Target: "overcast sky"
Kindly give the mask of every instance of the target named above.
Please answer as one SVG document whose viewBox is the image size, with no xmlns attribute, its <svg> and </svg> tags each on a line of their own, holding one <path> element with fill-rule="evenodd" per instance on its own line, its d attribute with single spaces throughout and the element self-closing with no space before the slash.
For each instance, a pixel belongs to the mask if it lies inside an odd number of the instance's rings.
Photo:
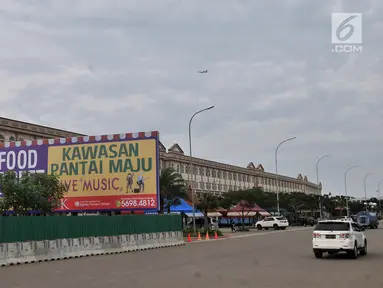
<svg viewBox="0 0 383 288">
<path fill-rule="evenodd" d="M 294 177 L 301 173 L 316 183 L 315 165 L 318 158 L 325 154 L 334 154 L 320 163 L 320 179 L 323 183 L 325 193 L 344 194 L 344 171 L 350 165 L 362 165 L 349 173 L 348 191 L 351 196 L 364 196 L 363 180 L 365 173 L 374 172 L 367 180 L 368 197 L 376 196 L 377 181 L 383 178 L 383 135 L 383 83 L 382 66 L 383 0 L 349 1 L 269 0 L 34 0 L 0 0 L 0 115 L 6 117 L 93 135 L 112 133 L 159 130 L 161 140 L 167 147 L 176 142 L 188 153 L 188 122 L 193 112 L 214 104 L 214 109 L 197 116 L 193 122 L 193 152 L 195 156 L 246 167 L 249 161 L 263 165 L 266 171 L 275 172 L 274 151 L 280 141 L 295 135 L 297 139 L 285 144 L 279 151 L 279 173 Z M 363 53 L 333 53 L 331 41 L 331 12 L 363 12 Z M 208 74 L 197 74 L 198 70 L 209 69 Z"/>
</svg>

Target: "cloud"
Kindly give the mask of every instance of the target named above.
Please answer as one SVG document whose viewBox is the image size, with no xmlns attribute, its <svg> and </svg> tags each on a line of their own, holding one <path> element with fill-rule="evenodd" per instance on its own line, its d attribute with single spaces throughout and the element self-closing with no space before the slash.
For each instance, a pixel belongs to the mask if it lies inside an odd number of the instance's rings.
<svg viewBox="0 0 383 288">
<path fill-rule="evenodd" d="M 382 42 L 378 36 L 382 26 L 383 2 L 374 0 L 358 1 L 319 1 L 291 0 L 284 3 L 277 1 L 196 0 L 192 1 L 158 0 L 125 1 L 89 0 L 48 1 L 4 0 L 0 9 L 0 35 L 3 41 L 0 50 L 0 111 L 3 116 L 90 134 L 116 133 L 135 131 L 160 130 L 162 142 L 168 146 L 177 141 L 186 152 L 188 145 L 188 122 L 193 112 L 211 105 L 216 108 L 198 115 L 193 121 L 193 148 L 195 156 L 246 166 L 249 161 L 262 164 L 267 171 L 274 171 L 274 149 L 283 139 L 296 136 L 296 140 L 285 144 L 280 151 L 279 172 L 294 177 L 299 173 L 307 174 L 310 180 L 315 181 L 315 163 L 320 156 L 331 153 L 332 157 L 321 163 L 320 178 L 323 182 L 324 192 L 343 193 L 343 172 L 348 165 L 363 165 L 349 180 L 349 193 L 356 195 L 363 194 L 362 182 L 364 173 L 374 172 L 369 181 L 369 195 L 374 196 L 377 179 L 383 177 L 380 148 L 383 141 L 380 131 L 383 119 Z M 351 12 L 363 12 L 363 53 L 345 54 L 331 52 L 331 12 Z M 196 73 L 203 69 L 209 69 L 207 74 Z"/>
</svg>

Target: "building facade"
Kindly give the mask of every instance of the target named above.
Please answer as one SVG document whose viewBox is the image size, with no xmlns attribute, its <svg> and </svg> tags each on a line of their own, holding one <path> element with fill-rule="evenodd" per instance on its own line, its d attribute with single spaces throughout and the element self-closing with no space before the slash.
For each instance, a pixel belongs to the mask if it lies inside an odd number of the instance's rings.
<svg viewBox="0 0 383 288">
<path fill-rule="evenodd" d="M 171 167 L 181 174 L 184 179 L 193 182 L 193 189 L 198 192 L 209 192 L 217 194 L 221 194 L 233 190 L 247 189 L 255 187 L 259 187 L 268 192 L 278 191 L 283 192 L 302 192 L 308 194 L 318 194 L 318 187 L 320 195 L 322 186 L 309 182 L 307 177 L 300 174 L 295 178 L 281 175 L 278 175 L 279 184 L 277 189 L 277 181 L 276 174 L 266 172 L 261 164 L 255 165 L 251 162 L 245 167 L 241 167 L 193 157 L 193 173 L 190 173 L 190 157 L 185 155 L 179 144 L 173 144 L 168 150 L 160 143 L 160 168 Z"/>
<path fill-rule="evenodd" d="M 77 136 L 85 136 L 85 135 L 44 126 L 32 124 L 6 118 L 0 117 L 0 142 L 19 141 L 41 139 L 45 139 L 66 137 Z"/>
<path fill-rule="evenodd" d="M 318 185 L 308 181 L 307 177 L 300 174 L 295 178 L 281 175 L 278 175 L 279 184 L 277 190 L 277 182 L 276 175 L 272 173 L 266 172 L 261 164 L 255 165 L 251 162 L 245 167 L 241 167 L 193 157 L 193 173 L 189 169 L 190 157 L 186 155 L 178 144 L 173 144 L 168 150 L 160 142 L 160 169 L 169 167 L 173 168 L 180 173 L 185 180 L 193 182 L 193 187 L 196 192 L 205 192 L 217 194 L 221 194 L 233 190 L 247 189 L 255 187 L 260 187 L 270 192 L 279 190 L 281 192 L 301 192 L 309 194 L 314 194 L 321 193 L 321 184 Z M 85 136 L 85 135 L 77 133 L 14 120 L 0 117 L 0 142 L 32 140 L 44 138 L 56 138 L 76 136 Z"/>
</svg>

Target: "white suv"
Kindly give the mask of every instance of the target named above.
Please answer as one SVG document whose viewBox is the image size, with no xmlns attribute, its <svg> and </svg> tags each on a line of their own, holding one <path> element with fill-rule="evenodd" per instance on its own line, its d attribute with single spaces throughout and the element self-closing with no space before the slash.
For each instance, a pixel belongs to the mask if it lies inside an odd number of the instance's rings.
<svg viewBox="0 0 383 288">
<path fill-rule="evenodd" d="M 279 217 L 266 217 L 262 220 L 257 222 L 256 225 L 257 229 L 260 230 L 264 229 L 267 230 L 270 228 L 274 228 L 272 229 L 277 230 L 281 229 L 284 230 L 289 226 L 289 224 L 286 218 L 282 216 L 277 216 Z"/>
<path fill-rule="evenodd" d="M 314 229 L 312 242 L 313 246 L 313 251 L 316 258 L 323 258 L 323 253 L 334 254 L 340 252 L 346 252 L 351 258 L 356 259 L 359 253 L 362 255 L 367 255 L 367 240 L 362 228 L 359 227 L 357 223 L 349 221 L 335 220 L 326 220 L 324 221 L 319 221 Z"/>
<path fill-rule="evenodd" d="M 354 220 L 350 217 L 345 216 L 340 218 L 339 218 L 336 220 L 345 221 L 354 222 Z"/>
</svg>

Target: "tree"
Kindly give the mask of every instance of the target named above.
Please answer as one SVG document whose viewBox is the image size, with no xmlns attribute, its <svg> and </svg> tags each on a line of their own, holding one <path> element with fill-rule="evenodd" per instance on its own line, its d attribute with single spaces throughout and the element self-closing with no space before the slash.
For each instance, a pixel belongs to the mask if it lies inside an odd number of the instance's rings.
<svg viewBox="0 0 383 288">
<path fill-rule="evenodd" d="M 245 217 L 249 214 L 249 212 L 253 210 L 257 204 L 256 202 L 257 198 L 257 192 L 262 192 L 262 190 L 258 188 L 253 188 L 255 189 L 237 191 L 236 195 L 235 193 L 234 195 L 241 210 L 242 222 L 242 227 L 244 228 L 244 222 Z"/>
<path fill-rule="evenodd" d="M 58 176 L 41 173 L 25 173 L 20 177 L 14 171 L 10 171 L 0 176 L 0 187 L 3 197 L 1 201 L 0 208 L 2 212 L 13 210 L 16 215 L 27 215 L 29 211 L 37 211 L 46 214 L 50 214 L 60 207 L 61 201 L 66 195 L 67 189 L 61 182 Z"/>
<path fill-rule="evenodd" d="M 197 193 L 197 209 L 201 210 L 204 214 L 204 226 L 206 230 L 208 227 L 208 217 L 207 215 L 209 211 L 210 210 L 218 208 L 219 204 L 219 202 L 218 197 L 211 193 Z"/>
<path fill-rule="evenodd" d="M 184 180 L 180 174 L 176 172 L 173 168 L 166 168 L 161 170 L 160 177 L 160 213 L 163 213 L 165 207 L 168 213 L 170 213 L 170 207 L 180 205 L 180 198 L 188 199 L 187 191 L 186 188 L 186 184 Z"/>
<path fill-rule="evenodd" d="M 238 204 L 234 201 L 236 200 L 235 193 L 237 192 L 230 191 L 218 197 L 218 206 L 224 209 L 228 212 L 235 204 Z"/>
</svg>

